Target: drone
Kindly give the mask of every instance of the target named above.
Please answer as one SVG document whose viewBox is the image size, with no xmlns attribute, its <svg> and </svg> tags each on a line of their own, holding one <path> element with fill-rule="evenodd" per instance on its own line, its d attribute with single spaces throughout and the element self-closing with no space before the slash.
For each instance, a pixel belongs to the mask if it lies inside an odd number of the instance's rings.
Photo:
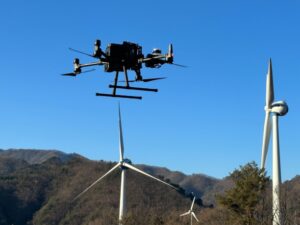
<svg viewBox="0 0 300 225">
<path fill-rule="evenodd" d="M 167 77 L 144 78 L 141 74 L 142 64 L 149 68 L 159 68 L 165 64 L 170 64 L 183 67 L 185 66 L 173 63 L 173 47 L 170 43 L 167 54 L 162 54 L 161 50 L 156 48 L 149 54 L 144 57 L 141 46 L 135 43 L 125 41 L 121 44 L 112 43 L 107 45 L 105 52 L 101 49 L 101 40 L 96 40 L 94 44 L 94 51 L 92 55 L 72 48 L 68 48 L 72 51 L 95 58 L 97 61 L 89 63 L 81 64 L 79 59 L 75 58 L 73 62 L 74 70 L 70 73 L 64 73 L 63 76 L 72 76 L 74 77 L 82 73 L 94 71 L 96 69 L 85 70 L 81 70 L 86 67 L 104 66 L 104 72 L 115 72 L 114 83 L 109 85 L 109 88 L 112 88 L 112 94 L 102 93 L 96 93 L 96 96 L 115 97 L 119 98 L 142 99 L 142 96 L 122 95 L 116 93 L 117 89 L 121 89 L 143 91 L 158 92 L 158 89 L 139 87 L 134 87 L 130 85 L 130 83 L 137 82 L 149 82 L 164 79 Z M 135 71 L 135 79 L 130 81 L 128 75 L 127 70 Z M 125 81 L 119 81 L 119 72 L 123 72 L 125 77 Z M 124 85 L 119 85 L 118 81 L 126 84 Z"/>
</svg>

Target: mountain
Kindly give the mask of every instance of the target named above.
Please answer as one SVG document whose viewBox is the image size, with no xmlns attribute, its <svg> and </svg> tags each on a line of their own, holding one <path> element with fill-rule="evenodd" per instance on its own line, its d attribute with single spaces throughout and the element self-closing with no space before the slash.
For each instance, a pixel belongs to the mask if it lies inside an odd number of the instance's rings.
<svg viewBox="0 0 300 225">
<path fill-rule="evenodd" d="M 214 196 L 211 196 L 209 193 L 214 190 L 216 186 L 220 186 L 220 190 L 226 189 L 227 185 L 223 186 L 224 181 L 203 174 L 199 174 L 187 175 L 183 173 L 176 171 L 172 171 L 166 168 L 154 166 L 142 165 L 137 165 L 137 167 L 154 176 L 162 178 L 165 180 L 178 185 L 185 189 L 187 193 L 193 193 L 200 198 L 204 198 L 206 203 L 209 204 L 214 203 Z M 44 150 L 22 149 L 10 149 L 6 150 L 0 150 L 0 167 L 5 164 L 5 162 L 1 163 L 1 159 L 7 162 L 10 161 L 7 166 L 6 171 L 9 167 L 16 168 L 20 168 L 28 164 L 40 164 L 46 161 L 51 158 L 57 158 L 64 162 L 74 157 L 83 157 L 76 154 L 67 154 L 60 151 L 54 150 Z"/>
<path fill-rule="evenodd" d="M 65 161 L 71 158 L 76 155 L 75 153 L 71 154 L 67 154 L 60 151 L 54 150 L 44 150 L 24 149 L 10 149 L 6 150 L 0 149 L 0 158 L 14 159 L 18 160 L 22 160 L 30 164 L 39 164 L 44 162 L 51 158 L 55 157 L 61 159 L 59 160 Z"/>
<path fill-rule="evenodd" d="M 0 150 L 0 225 L 65 225 L 69 224 L 76 225 L 100 225 L 117 224 L 118 205 L 119 199 L 120 173 L 116 171 L 105 178 L 77 200 L 73 200 L 78 194 L 116 164 L 115 162 L 93 161 L 76 154 L 68 154 L 58 151 L 46 150 L 10 149 L 8 150 Z M 143 224 L 152 225 L 185 225 L 189 224 L 189 219 L 178 216 L 190 208 L 192 196 L 190 192 L 194 192 L 198 198 L 195 205 L 195 212 L 204 218 L 214 212 L 215 196 L 234 186 L 229 178 L 218 179 L 201 174 L 186 175 L 177 171 L 171 171 L 166 168 L 143 165 L 137 165 L 140 169 L 177 186 L 179 190 L 174 190 L 153 180 L 129 170 L 127 174 L 127 181 L 126 194 L 128 210 L 124 225 L 139 225 Z M 287 207 L 300 208 L 300 175 L 284 183 L 284 195 Z"/>
<path fill-rule="evenodd" d="M 97 185 L 76 201 L 73 200 L 78 194 L 94 181 L 110 169 L 115 163 L 111 162 L 97 161 L 90 160 L 75 154 L 66 154 L 55 151 L 27 150 L 15 150 L 11 149 L 0 152 L 0 158 L 1 168 L 3 168 L 0 178 L 0 224 L 18 225 L 29 224 L 43 225 L 52 224 L 70 224 L 74 225 L 85 224 L 116 224 L 118 211 L 120 173 L 116 172 L 105 178 L 102 183 Z M 127 216 L 128 224 L 142 224 L 146 220 L 149 225 L 156 224 L 160 221 L 169 221 L 170 224 L 182 224 L 182 219 L 178 220 L 178 215 L 186 211 L 190 207 L 191 201 L 191 196 L 182 189 L 179 191 L 174 190 L 153 180 L 131 171 L 127 172 L 127 192 L 126 196 L 128 204 L 128 209 Z M 201 199 L 197 199 L 196 204 L 196 209 L 203 207 Z"/>
<path fill-rule="evenodd" d="M 205 205 L 211 205 L 215 204 L 215 193 L 222 193 L 233 185 L 231 181 L 227 178 L 219 179 L 202 174 L 197 174 L 187 175 L 178 171 L 171 171 L 166 168 L 153 166 L 143 165 L 136 165 L 140 168 L 146 172 L 151 174 L 157 177 L 163 178 L 163 179 L 179 185 L 189 193 L 193 193 L 197 196 L 202 199 Z"/>
</svg>

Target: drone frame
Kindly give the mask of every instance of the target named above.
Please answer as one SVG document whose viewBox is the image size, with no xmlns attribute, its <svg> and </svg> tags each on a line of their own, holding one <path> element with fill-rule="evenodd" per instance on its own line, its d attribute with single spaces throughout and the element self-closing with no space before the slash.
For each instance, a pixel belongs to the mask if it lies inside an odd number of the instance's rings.
<svg viewBox="0 0 300 225">
<path fill-rule="evenodd" d="M 112 88 L 112 94 L 104 93 L 96 93 L 96 96 L 113 97 L 121 98 L 138 99 L 142 99 L 142 96 L 129 95 L 125 95 L 117 94 L 117 89 L 133 90 L 138 91 L 158 92 L 158 89 L 151 88 L 137 87 L 132 87 L 129 83 L 133 81 L 128 79 L 128 69 L 135 71 L 137 76 L 134 81 L 140 81 L 147 82 L 159 79 L 165 79 L 165 77 L 156 78 L 144 79 L 140 76 L 140 66 L 134 67 L 128 66 L 124 60 L 122 60 L 121 64 L 118 65 L 121 66 L 117 69 L 110 70 L 104 70 L 107 72 L 115 72 L 114 82 L 107 87 Z M 183 65 L 175 64 L 173 62 L 173 47 L 171 43 L 169 46 L 169 50 L 167 54 L 161 54 L 161 52 L 158 53 L 148 54 L 146 58 L 141 54 L 142 58 L 137 59 L 138 65 L 146 63 L 146 67 L 157 68 L 166 63 L 173 64 L 179 66 Z M 99 56 L 95 53 L 92 55 L 72 48 L 68 48 L 71 50 L 91 57 L 98 58 L 98 61 L 84 64 L 80 64 L 79 59 L 76 58 L 74 61 L 74 72 L 61 74 L 67 76 L 77 76 L 78 74 L 92 71 L 95 69 L 85 71 L 81 71 L 81 68 L 88 67 L 104 65 L 109 66 L 111 61 L 107 61 L 107 55 L 102 52 Z M 125 81 L 119 81 L 119 72 L 124 72 Z M 125 85 L 118 85 L 118 82 L 125 82 Z M 94 47 L 100 47 L 98 42 L 96 42 Z M 154 62 L 149 64 L 148 62 L 152 61 L 155 60 Z M 102 58 L 101 55 L 105 55 L 105 58 Z"/>
</svg>

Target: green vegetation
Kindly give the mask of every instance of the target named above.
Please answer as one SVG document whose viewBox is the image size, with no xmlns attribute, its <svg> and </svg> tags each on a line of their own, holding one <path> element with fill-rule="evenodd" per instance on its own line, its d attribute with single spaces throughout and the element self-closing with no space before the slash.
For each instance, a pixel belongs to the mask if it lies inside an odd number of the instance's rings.
<svg viewBox="0 0 300 225">
<path fill-rule="evenodd" d="M 269 178 L 265 176 L 265 172 L 263 169 L 259 169 L 256 164 L 253 162 L 245 165 L 234 171 L 230 176 L 233 181 L 235 185 L 232 189 L 228 190 L 225 194 L 217 198 L 221 206 L 228 210 L 229 217 L 229 221 L 239 224 L 251 225 L 258 224 L 264 224 L 265 218 L 264 207 L 266 200 L 265 196 L 269 195 L 268 194 L 267 189 L 269 182 Z"/>
</svg>

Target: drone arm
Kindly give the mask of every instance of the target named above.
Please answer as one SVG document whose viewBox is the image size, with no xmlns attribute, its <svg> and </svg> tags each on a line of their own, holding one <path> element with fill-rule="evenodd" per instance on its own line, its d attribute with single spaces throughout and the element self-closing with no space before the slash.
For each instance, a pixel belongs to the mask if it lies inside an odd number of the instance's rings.
<svg viewBox="0 0 300 225">
<path fill-rule="evenodd" d="M 159 55 L 157 56 L 147 58 L 143 58 L 139 59 L 139 63 L 141 63 L 153 60 L 154 59 L 162 59 L 167 57 L 164 55 Z"/>
<path fill-rule="evenodd" d="M 78 68 L 89 67 L 93 66 L 102 65 L 106 64 L 106 62 L 98 61 L 96 62 L 95 62 L 84 64 L 80 64 L 79 63 Z"/>
</svg>

